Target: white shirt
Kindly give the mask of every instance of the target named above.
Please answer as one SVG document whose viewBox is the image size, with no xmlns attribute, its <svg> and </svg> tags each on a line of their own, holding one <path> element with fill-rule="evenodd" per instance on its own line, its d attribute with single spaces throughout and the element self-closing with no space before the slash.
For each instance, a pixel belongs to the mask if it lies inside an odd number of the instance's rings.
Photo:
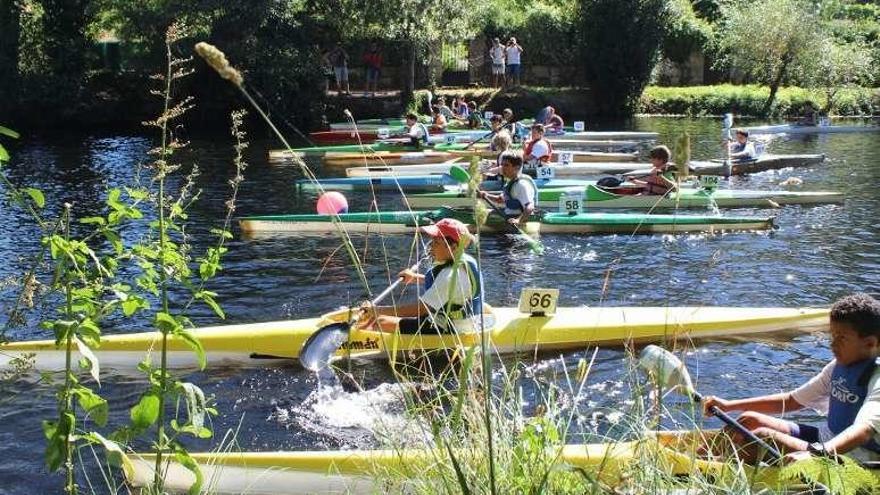
<svg viewBox="0 0 880 495">
<path fill-rule="evenodd" d="M 498 65 L 504 65 L 504 60 L 505 48 L 499 44 L 498 46 L 494 46 L 490 48 L 489 53 L 493 64 Z"/>
<path fill-rule="evenodd" d="M 457 271 L 457 275 L 453 281 L 455 271 L 450 267 L 444 268 L 437 274 L 431 287 L 420 296 L 420 300 L 431 309 L 432 314 L 445 308 L 447 304 L 463 306 L 470 301 L 473 288 L 463 260 Z M 475 327 L 473 319 L 454 320 L 455 329 L 460 332 L 474 331 Z M 445 324 L 444 318 L 440 318 L 435 322 L 441 326 Z"/>
<path fill-rule="evenodd" d="M 422 140 L 425 138 L 424 127 L 418 122 L 411 126 L 408 132 L 409 136 L 417 140 Z"/>
<path fill-rule="evenodd" d="M 827 415 L 829 408 L 830 395 L 832 388 L 831 379 L 836 360 L 833 360 L 823 368 L 821 372 L 799 387 L 791 392 L 791 397 L 805 407 L 810 408 L 823 415 Z M 871 377 L 868 383 L 866 398 L 855 419 L 854 424 L 868 424 L 874 431 L 874 440 L 880 443 L 880 368 L 878 368 Z"/>
<path fill-rule="evenodd" d="M 754 158 L 757 156 L 754 144 L 749 140 L 745 145 L 745 146 L 741 152 L 736 152 L 738 156 L 735 158 L 740 159 L 749 159 Z M 738 143 L 732 143 L 731 146 L 738 146 Z"/>
<path fill-rule="evenodd" d="M 505 49 L 507 64 L 508 65 L 520 64 L 520 48 L 517 44 L 517 46 L 506 47 Z"/>
<path fill-rule="evenodd" d="M 542 139 L 538 141 L 533 145 L 530 153 L 530 157 L 526 157 L 526 160 L 535 159 L 539 159 L 550 154 L 549 152 L 549 148 L 546 141 Z"/>
</svg>

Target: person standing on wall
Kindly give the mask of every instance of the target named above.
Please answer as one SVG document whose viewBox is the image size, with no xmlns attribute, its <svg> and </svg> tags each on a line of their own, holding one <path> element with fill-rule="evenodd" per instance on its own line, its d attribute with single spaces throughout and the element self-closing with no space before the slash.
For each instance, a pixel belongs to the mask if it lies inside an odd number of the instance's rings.
<svg viewBox="0 0 880 495">
<path fill-rule="evenodd" d="M 497 38 L 493 38 L 492 45 L 489 50 L 489 54 L 492 65 L 493 87 L 499 87 L 502 85 L 506 85 L 505 72 L 505 47 L 500 44 L 500 40 Z"/>
<path fill-rule="evenodd" d="M 332 66 L 335 74 L 337 92 L 340 94 L 350 94 L 349 80 L 348 75 L 348 69 L 347 65 L 348 61 L 348 54 L 337 41 L 327 56 L 327 58 Z"/>
<path fill-rule="evenodd" d="M 511 86 L 518 86 L 521 82 L 521 55 L 524 50 L 517 42 L 516 37 L 511 37 L 505 49 L 506 71 L 506 83 Z"/>
<path fill-rule="evenodd" d="M 382 53 L 377 42 L 372 42 L 368 50 L 364 54 L 363 58 L 366 68 L 366 82 L 365 91 L 368 93 L 377 91 L 379 79 L 381 74 L 381 69 L 383 61 Z"/>
</svg>

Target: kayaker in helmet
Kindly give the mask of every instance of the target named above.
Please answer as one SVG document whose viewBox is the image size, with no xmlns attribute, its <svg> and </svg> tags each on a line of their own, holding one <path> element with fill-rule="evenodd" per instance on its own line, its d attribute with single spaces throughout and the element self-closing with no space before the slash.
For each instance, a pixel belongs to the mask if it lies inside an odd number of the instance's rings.
<svg viewBox="0 0 880 495">
<path fill-rule="evenodd" d="M 652 164 L 652 168 L 649 174 L 634 178 L 630 178 L 631 182 L 642 186 L 642 190 L 641 194 L 656 195 L 664 195 L 677 187 L 676 182 L 672 179 L 669 161 L 671 155 L 670 151 L 666 146 L 660 145 L 651 149 L 649 153 L 649 157 Z"/>
<path fill-rule="evenodd" d="M 508 222 L 515 225 L 522 225 L 526 223 L 536 207 L 537 199 L 537 187 L 532 178 L 522 172 L 523 163 L 522 156 L 515 152 L 506 152 L 501 155 L 502 171 L 505 182 L 500 193 L 495 193 L 484 191 L 479 192 L 480 196 L 496 204 L 504 206 L 504 213 Z"/>
<path fill-rule="evenodd" d="M 405 120 L 407 128 L 406 132 L 402 135 L 405 137 L 409 137 L 411 146 L 418 148 L 428 144 L 429 140 L 428 138 L 429 134 L 428 128 L 418 120 L 418 116 L 413 112 L 411 112 L 406 115 Z"/>
<path fill-rule="evenodd" d="M 750 160 L 756 158 L 756 151 L 753 143 L 749 139 L 749 132 L 744 129 L 735 129 L 735 141 L 729 144 L 730 150 L 730 158 L 734 160 Z"/>
<path fill-rule="evenodd" d="M 524 169 L 524 173 L 537 178 L 537 168 L 546 165 L 550 162 L 553 152 L 552 145 L 545 138 L 545 128 L 543 124 L 536 123 L 532 125 L 530 139 L 525 143 L 523 151 Z"/>
<path fill-rule="evenodd" d="M 416 302 L 395 306 L 374 306 L 369 302 L 362 304 L 359 325 L 362 329 L 374 327 L 384 332 L 399 332 L 405 334 L 443 334 L 473 331 L 482 312 L 483 282 L 476 260 L 464 252 L 473 238 L 466 225 L 455 219 L 445 218 L 432 225 L 420 227 L 419 232 L 430 237 L 429 252 L 434 262 L 433 267 L 423 275 L 406 269 L 398 274 L 406 284 L 423 283 L 423 291 Z"/>
<path fill-rule="evenodd" d="M 716 396 L 706 396 L 703 405 L 706 412 L 713 405 L 724 411 L 745 411 L 737 421 L 759 436 L 773 441 L 787 453 L 786 460 L 795 460 L 811 456 L 830 457 L 846 453 L 860 460 L 873 461 L 880 459 L 880 367 L 876 364 L 880 350 L 880 302 L 866 294 L 854 294 L 838 300 L 832 307 L 830 313 L 831 350 L 835 359 L 824 367 L 820 373 L 793 391 L 737 400 L 726 400 Z M 813 409 L 828 416 L 826 423 L 819 427 L 807 424 L 801 424 L 775 417 L 768 414 L 790 413 L 805 408 Z M 746 452 L 754 459 L 756 452 L 752 445 Z M 738 442 L 745 439 L 733 437 Z"/>
</svg>

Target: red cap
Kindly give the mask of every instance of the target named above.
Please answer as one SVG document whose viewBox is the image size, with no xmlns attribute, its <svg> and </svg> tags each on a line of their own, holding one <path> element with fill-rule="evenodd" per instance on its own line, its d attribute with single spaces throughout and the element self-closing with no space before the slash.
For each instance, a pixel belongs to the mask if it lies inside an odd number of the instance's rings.
<svg viewBox="0 0 880 495">
<path fill-rule="evenodd" d="M 421 232 L 431 237 L 436 237 L 440 236 L 448 238 L 458 243 L 463 237 L 469 241 L 471 237 L 466 225 L 460 221 L 452 218 L 444 218 L 432 225 L 420 227 Z"/>
</svg>

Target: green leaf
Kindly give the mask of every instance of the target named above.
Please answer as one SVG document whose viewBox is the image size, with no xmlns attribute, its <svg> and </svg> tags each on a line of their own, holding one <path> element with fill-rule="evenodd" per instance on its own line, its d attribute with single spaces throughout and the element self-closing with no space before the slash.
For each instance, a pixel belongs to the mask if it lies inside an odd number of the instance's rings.
<svg viewBox="0 0 880 495">
<path fill-rule="evenodd" d="M 0 162 L 7 161 L 9 161 L 11 158 L 7 150 L 0 143 Z"/>
<path fill-rule="evenodd" d="M 97 224 L 102 226 L 106 224 L 106 220 L 103 217 L 97 216 L 93 217 L 88 217 L 82 218 L 78 221 L 83 224 Z"/>
<path fill-rule="evenodd" d="M 29 196 L 38 208 L 43 208 L 45 205 L 45 198 L 43 193 L 39 189 L 33 188 L 24 188 L 23 191 L 25 193 Z"/>
<path fill-rule="evenodd" d="M 123 244 L 120 235 L 116 232 L 112 230 L 108 229 L 103 229 L 102 233 L 106 239 L 110 242 L 116 254 L 123 254 Z"/>
<path fill-rule="evenodd" d="M 207 364 L 205 352 L 201 342 L 192 333 L 185 329 L 182 328 L 174 333 L 179 336 L 185 343 L 187 343 L 196 355 L 201 370 L 204 370 Z"/>
<path fill-rule="evenodd" d="M 106 400 L 87 387 L 80 385 L 75 388 L 72 392 L 76 397 L 80 405 L 90 416 L 95 423 L 102 427 L 106 425 L 108 418 L 109 410 L 109 406 Z"/>
<path fill-rule="evenodd" d="M 19 133 L 13 130 L 3 126 L 0 126 L 0 135 L 4 135 L 12 138 L 17 139 L 21 136 L 20 135 Z"/>
<path fill-rule="evenodd" d="M 123 312 L 125 316 L 130 316 L 136 313 L 137 311 L 149 309 L 150 306 L 147 300 L 135 294 L 129 294 L 127 298 L 122 301 Z"/>
<path fill-rule="evenodd" d="M 100 345 L 100 341 L 101 333 L 100 329 L 94 321 L 89 318 L 85 318 L 79 325 L 78 332 L 86 344 L 91 348 L 98 348 Z"/>
<path fill-rule="evenodd" d="M 205 302 L 221 319 L 225 319 L 225 313 L 217 302 L 214 298 L 217 294 L 213 292 L 204 290 L 196 293 L 195 297 Z"/>
<path fill-rule="evenodd" d="M 56 341 L 56 345 L 59 345 L 62 341 L 66 341 L 70 332 L 72 332 L 76 325 L 76 322 L 68 320 L 56 320 L 53 324 L 53 329 L 55 336 Z"/>
<path fill-rule="evenodd" d="M 73 338 L 78 350 L 83 357 L 83 358 L 87 360 L 89 364 L 89 370 L 91 375 L 98 385 L 100 386 L 100 367 L 99 362 L 92 349 L 76 336 L 74 334 Z"/>
<path fill-rule="evenodd" d="M 148 428 L 156 422 L 159 414 L 159 397 L 152 392 L 149 392 L 142 396 L 138 404 L 133 407 L 130 411 L 130 416 L 133 426 L 138 429 L 144 429 Z"/>
<path fill-rule="evenodd" d="M 86 436 L 91 442 L 102 445 L 107 452 L 107 458 L 109 463 L 113 466 L 121 467 L 125 474 L 126 478 L 131 479 L 134 477 L 134 466 L 132 462 L 117 442 L 108 439 L 104 437 L 99 433 L 95 432 L 91 432 Z"/>
<path fill-rule="evenodd" d="M 161 331 L 167 333 L 175 333 L 182 328 L 179 322 L 171 315 L 165 312 L 158 312 L 155 317 L 154 322 L 154 326 Z"/>
<path fill-rule="evenodd" d="M 191 457 L 189 453 L 182 449 L 177 449 L 175 453 L 175 458 L 177 462 L 193 473 L 195 477 L 195 481 L 188 491 L 188 495 L 198 495 L 201 491 L 204 480 L 203 475 L 196 461 Z"/>
</svg>

